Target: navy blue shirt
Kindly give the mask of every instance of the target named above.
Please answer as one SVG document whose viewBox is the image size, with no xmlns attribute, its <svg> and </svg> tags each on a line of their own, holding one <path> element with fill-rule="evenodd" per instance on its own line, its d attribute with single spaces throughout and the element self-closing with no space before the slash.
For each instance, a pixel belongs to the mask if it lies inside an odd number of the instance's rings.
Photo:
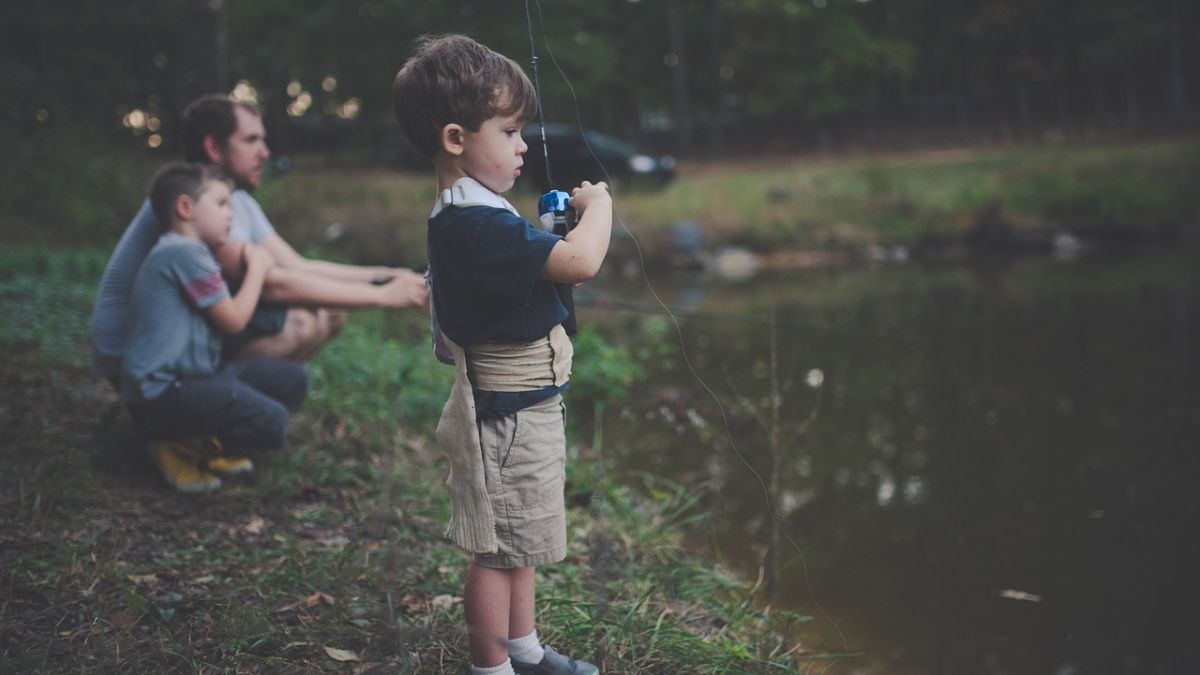
<svg viewBox="0 0 1200 675">
<path fill-rule="evenodd" d="M 551 249 L 563 238 L 543 231 L 506 209 L 487 206 L 446 207 L 429 221 L 427 239 L 430 262 L 434 277 L 433 298 L 441 331 L 454 342 L 463 348 L 488 342 L 525 343 L 544 337 L 569 315 L 553 284 L 541 277 Z M 507 415 L 567 389 L 565 385 L 529 392 L 505 393 L 475 391 L 477 415 L 483 417 Z"/>
<path fill-rule="evenodd" d="M 464 348 L 488 342 L 523 343 L 543 337 L 567 318 L 567 310 L 559 298 L 553 283 L 542 278 L 544 267 L 551 250 L 562 238 L 539 229 L 526 220 L 504 209 L 486 206 L 446 207 L 428 222 L 428 243 L 430 262 L 434 275 L 433 294 L 441 331 L 454 342 Z"/>
</svg>

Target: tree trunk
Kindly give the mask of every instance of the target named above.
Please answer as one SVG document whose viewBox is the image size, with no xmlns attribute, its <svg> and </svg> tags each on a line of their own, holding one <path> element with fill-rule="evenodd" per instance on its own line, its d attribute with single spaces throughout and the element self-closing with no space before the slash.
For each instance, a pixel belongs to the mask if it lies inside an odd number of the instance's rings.
<svg viewBox="0 0 1200 675">
<path fill-rule="evenodd" d="M 1123 71 L 1123 75 L 1126 97 L 1126 109 L 1129 126 L 1133 128 L 1138 125 L 1140 114 L 1136 91 L 1136 86 L 1132 70 L 1127 67 Z"/>
<path fill-rule="evenodd" d="M 1186 118 L 1185 107 L 1186 109 L 1185 81 L 1182 64 L 1182 50 L 1180 34 L 1180 19 L 1179 0 L 1172 0 L 1171 5 L 1170 36 L 1170 95 L 1172 116 L 1177 124 L 1182 124 Z"/>
<path fill-rule="evenodd" d="M 954 95 L 954 102 L 958 134 L 960 142 L 964 142 L 969 139 L 971 131 L 971 127 L 967 99 L 963 92 L 960 79 L 956 76 L 953 80 Z"/>
<path fill-rule="evenodd" d="M 683 154 L 690 154 L 692 148 L 690 106 L 690 99 L 687 83 L 687 63 L 685 57 L 684 33 L 677 0 L 666 0 L 666 14 L 669 50 L 675 55 L 676 60 L 673 65 L 669 65 L 671 74 L 671 89 L 674 114 L 674 127 L 677 151 Z"/>
<path fill-rule="evenodd" d="M 720 10 L 722 0 L 708 0 L 708 11 L 710 47 L 710 67 L 712 87 L 710 134 L 710 149 L 713 156 L 720 156 L 724 153 L 723 114 L 723 85 L 720 71 L 722 64 L 722 33 L 723 23 Z"/>
<path fill-rule="evenodd" d="M 1093 88 L 1094 110 L 1093 119 L 1097 121 L 1099 127 L 1104 128 L 1108 127 L 1108 113 L 1105 93 L 1104 88 L 1104 78 L 1102 73 L 1096 72 L 1093 78 Z"/>
<path fill-rule="evenodd" d="M 222 92 L 228 92 L 233 88 L 230 80 L 229 55 L 228 4 L 229 0 L 210 0 L 209 6 L 213 12 L 215 21 L 215 67 L 216 89 Z"/>
<path fill-rule="evenodd" d="M 1024 139 L 1029 139 L 1032 135 L 1032 115 L 1029 103 L 1029 98 L 1028 89 L 1024 82 L 1019 82 L 1017 86 L 1018 107 L 1020 126 L 1020 136 Z"/>
</svg>

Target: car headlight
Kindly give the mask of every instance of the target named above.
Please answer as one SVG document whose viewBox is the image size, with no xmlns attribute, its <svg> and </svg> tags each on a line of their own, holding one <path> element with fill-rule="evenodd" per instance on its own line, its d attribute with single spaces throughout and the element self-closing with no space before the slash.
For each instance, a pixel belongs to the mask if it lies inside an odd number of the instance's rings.
<svg viewBox="0 0 1200 675">
<path fill-rule="evenodd" d="M 628 160 L 628 165 L 631 170 L 636 173 L 650 173 L 655 169 L 656 163 L 652 157 L 640 154 L 631 156 Z"/>
</svg>

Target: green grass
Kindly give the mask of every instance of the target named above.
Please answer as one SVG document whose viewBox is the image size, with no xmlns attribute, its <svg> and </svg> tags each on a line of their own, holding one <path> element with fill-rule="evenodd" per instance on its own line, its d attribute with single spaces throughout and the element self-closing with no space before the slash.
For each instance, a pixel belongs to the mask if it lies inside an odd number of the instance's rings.
<svg viewBox="0 0 1200 675">
<path fill-rule="evenodd" d="M 1193 228 L 1200 219 L 1200 203 L 1192 188 L 1200 178 L 1200 140 L 1188 138 L 1099 145 L 1051 145 L 865 155 L 831 158 L 804 156 L 755 160 L 683 162 L 677 180 L 659 192 L 616 191 L 616 213 L 654 260 L 669 251 L 671 223 L 688 219 L 703 228 L 709 249 L 735 243 L 759 251 L 823 248 L 859 250 L 872 245 L 907 244 L 933 239 L 957 242 L 973 228 L 981 212 L 994 208 L 1011 227 L 1030 230 L 1065 227 L 1085 235 L 1115 224 L 1136 232 L 1166 227 Z M 321 244 L 328 224 L 342 223 L 351 236 L 333 246 L 352 260 L 420 262 L 423 258 L 424 226 L 434 191 L 431 175 L 374 169 L 328 168 L 307 164 L 280 180 L 263 204 L 286 234 L 308 244 Z M 535 195 L 516 193 L 512 201 L 525 213 L 534 213 Z"/>
<path fill-rule="evenodd" d="M 73 249 L 62 251 L 39 248 L 6 246 L 0 252 L 0 310 L 4 311 L 5 321 L 0 322 L 0 343 L 12 348 L 35 347 L 39 356 L 79 366 L 88 362 L 88 352 L 80 347 L 86 339 L 95 287 L 106 263 L 106 252 L 89 249 Z"/>
<path fill-rule="evenodd" d="M 149 671 L 338 672 L 376 668 L 381 672 L 426 673 L 457 671 L 466 659 L 461 600 L 465 557 L 440 538 L 448 511 L 446 463 L 429 438 L 452 374 L 429 353 L 424 317 L 378 312 L 356 312 L 345 332 L 312 363 L 313 395 L 289 429 L 290 450 L 260 462 L 254 482 L 230 484 L 214 495 L 190 498 L 168 492 L 139 452 L 140 443 L 107 384 L 93 381 L 87 370 L 86 319 L 104 252 L 8 247 L 0 258 L 0 311 L 23 320 L 4 325 L 0 345 L 10 356 L 0 368 L 5 403 L 0 405 L 0 459 L 7 466 L 0 483 L 0 669 L 9 672 Z M 573 440 L 568 481 L 570 561 L 540 571 L 539 632 L 560 650 L 598 661 L 607 673 L 794 672 L 813 663 L 789 651 L 787 627 L 805 616 L 759 611 L 751 588 L 681 546 L 687 528 L 705 515 L 694 492 L 650 477 L 620 484 L 585 443 Z M 641 355 L 592 335 L 580 339 L 580 363 L 604 355 L 612 367 L 580 370 L 574 410 L 588 411 L 588 398 L 612 397 L 639 378 Z M 339 664 L 325 648 L 354 651 L 362 661 Z"/>
<path fill-rule="evenodd" d="M 621 224 L 635 234 L 652 263 L 669 260 L 671 223 L 690 220 L 701 226 L 708 250 L 738 244 L 762 253 L 792 250 L 864 251 L 872 246 L 932 242 L 957 244 L 972 231 L 982 214 L 999 217 L 1008 228 L 1030 232 L 1071 231 L 1084 236 L 1134 235 L 1184 231 L 1196 234 L 1200 204 L 1193 187 L 1200 179 L 1200 138 L 1186 137 L 1091 144 L 1064 143 L 831 156 L 805 155 L 728 160 L 682 161 L 677 179 L 660 192 L 615 189 L 615 208 Z M 353 262 L 422 265 L 425 258 L 424 229 L 435 189 L 431 172 L 395 170 L 315 155 L 299 157 L 290 173 L 268 177 L 257 196 L 281 234 L 299 249 Z M 113 199 L 37 199 L 15 194 L 0 211 L 0 232 L 15 241 L 112 245 L 141 199 L 140 186 L 153 166 L 116 157 L 102 184 Z M 65 178 L 79 183 L 78 190 L 60 180 L 54 189 L 65 195 L 91 194 L 98 186 L 91 170 Z M 509 194 L 522 213 L 534 214 L 536 194 Z"/>
<path fill-rule="evenodd" d="M 800 159 L 761 166 L 737 166 L 727 171 L 708 167 L 694 179 L 686 173 L 661 196 L 631 194 L 624 204 L 628 220 L 654 228 L 682 217 L 700 222 L 707 231 L 761 250 L 799 245 L 853 246 L 874 243 L 911 242 L 921 237 L 961 237 L 974 223 L 978 211 L 995 202 L 1015 226 L 1036 227 L 1065 224 L 1083 227 L 1100 220 L 1123 220 L 1134 226 L 1193 224 L 1200 213 L 1200 203 L 1190 191 L 1200 173 L 1200 143 L 1172 141 L 1101 147 L 1047 147 L 924 153 L 811 162 Z"/>
</svg>

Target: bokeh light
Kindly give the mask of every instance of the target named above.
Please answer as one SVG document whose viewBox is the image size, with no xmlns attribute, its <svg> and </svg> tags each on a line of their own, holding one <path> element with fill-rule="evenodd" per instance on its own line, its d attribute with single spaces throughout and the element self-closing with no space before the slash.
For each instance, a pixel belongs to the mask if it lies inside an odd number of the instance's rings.
<svg viewBox="0 0 1200 675">
<path fill-rule="evenodd" d="M 358 97 L 353 97 L 341 104 L 336 111 L 337 116 L 344 119 L 353 119 L 357 117 L 361 110 L 361 101 Z"/>
<path fill-rule="evenodd" d="M 240 102 L 255 104 L 259 103 L 259 95 L 257 89 L 246 80 L 240 80 L 230 93 L 231 98 Z"/>
</svg>

